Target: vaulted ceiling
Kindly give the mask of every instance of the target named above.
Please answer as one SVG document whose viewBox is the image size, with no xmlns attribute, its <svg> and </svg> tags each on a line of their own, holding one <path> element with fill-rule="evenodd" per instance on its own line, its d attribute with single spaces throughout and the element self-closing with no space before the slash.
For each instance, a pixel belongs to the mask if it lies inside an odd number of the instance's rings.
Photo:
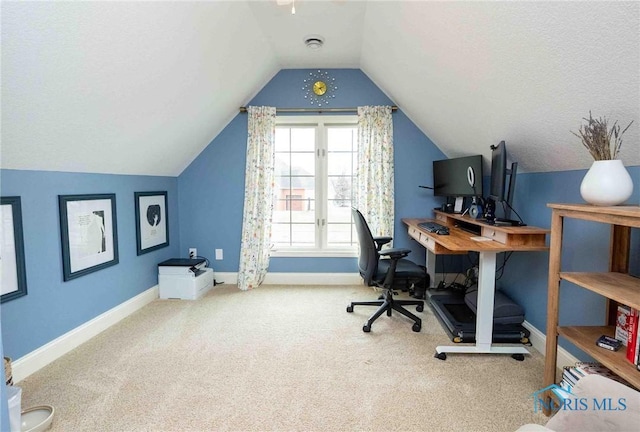
<svg viewBox="0 0 640 432">
<path fill-rule="evenodd" d="M 295 16 L 288 0 L 238 1 L 187 2 L 1 2 L 2 120 L 0 151 L 1 168 L 177 176 L 280 69 L 307 68 L 359 68 L 377 84 L 445 154 L 451 157 L 480 153 L 489 156 L 489 145 L 504 139 L 524 172 L 588 169 L 592 159 L 573 134 L 590 111 L 625 126 L 633 119 L 634 123 L 624 136 L 621 158 L 626 165 L 640 165 L 640 2 L 449 2 L 421 1 L 295 0 Z M 312 52 L 302 43 L 305 35 L 318 34 L 326 40 L 323 48 Z"/>
</svg>

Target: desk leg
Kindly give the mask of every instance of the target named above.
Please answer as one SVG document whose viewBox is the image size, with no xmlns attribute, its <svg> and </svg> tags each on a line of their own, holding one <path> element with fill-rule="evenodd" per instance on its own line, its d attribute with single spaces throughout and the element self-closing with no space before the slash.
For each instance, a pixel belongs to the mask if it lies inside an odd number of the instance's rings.
<svg viewBox="0 0 640 432">
<path fill-rule="evenodd" d="M 495 290 L 496 252 L 480 252 L 480 256 L 478 282 L 478 290 L 476 320 L 476 346 L 481 349 L 487 349 L 491 348 Z"/>
<path fill-rule="evenodd" d="M 426 249 L 426 265 L 427 271 L 430 277 L 430 288 L 434 288 L 437 286 L 436 279 L 436 255 L 428 249 Z"/>
<path fill-rule="evenodd" d="M 496 252 L 486 252 L 480 252 L 479 267 L 478 292 L 478 300 L 476 318 L 476 345 L 452 346 L 440 346 L 436 347 L 436 355 L 443 353 L 466 353 L 489 354 L 530 354 L 526 348 L 514 346 L 503 346 L 497 347 L 492 345 L 493 309 L 494 309 L 495 287 Z"/>
</svg>

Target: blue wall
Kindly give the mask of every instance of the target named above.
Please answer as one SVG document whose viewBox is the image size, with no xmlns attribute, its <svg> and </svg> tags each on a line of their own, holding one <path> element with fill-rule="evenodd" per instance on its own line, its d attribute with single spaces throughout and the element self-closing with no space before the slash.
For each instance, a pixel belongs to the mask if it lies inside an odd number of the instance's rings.
<svg viewBox="0 0 640 432">
<path fill-rule="evenodd" d="M 181 219 L 180 230 L 181 250 L 197 246 L 199 255 L 212 259 L 216 248 L 224 249 L 224 260 L 211 262 L 214 269 L 221 272 L 237 272 L 239 264 L 241 229 L 243 209 L 247 130 L 247 114 L 238 114 L 201 154 L 178 178 Z M 444 154 L 399 110 L 393 114 L 394 127 L 395 185 L 395 203 L 396 219 L 394 246 L 412 248 L 411 258 L 417 262 L 425 262 L 425 250 L 416 243 L 410 240 L 400 219 L 409 216 L 425 216 L 431 213 L 431 209 L 441 202 L 441 198 L 434 198 L 432 192 L 417 186 L 432 183 L 432 160 L 444 159 Z M 335 77 L 338 89 L 330 107 L 353 107 L 365 105 L 393 105 L 392 101 L 381 92 L 362 71 L 354 69 L 329 70 L 331 76 Z M 248 105 L 265 105 L 290 108 L 311 107 L 304 97 L 302 89 L 303 80 L 309 76 L 310 70 L 282 70 L 260 91 Z M 269 272 L 357 272 L 356 258 L 271 258 Z"/>
<path fill-rule="evenodd" d="M 21 196 L 28 294 L 0 305 L 4 355 L 17 359 L 157 284 L 157 263 L 177 255 L 179 242 L 177 196 L 177 179 L 165 177 L 111 175 L 8 170 L 1 170 L 2 196 Z M 58 201 L 58 195 L 93 194 L 116 193 L 116 200 L 119 264 L 63 283 Z M 134 191 L 168 191 L 168 202 L 170 246 L 140 256 L 136 256 L 136 243 Z"/>
</svg>

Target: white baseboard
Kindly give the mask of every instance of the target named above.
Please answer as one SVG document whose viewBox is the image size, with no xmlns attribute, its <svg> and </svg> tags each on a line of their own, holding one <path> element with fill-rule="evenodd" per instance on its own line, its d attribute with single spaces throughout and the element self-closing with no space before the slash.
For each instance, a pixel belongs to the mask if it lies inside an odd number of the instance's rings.
<svg viewBox="0 0 640 432">
<path fill-rule="evenodd" d="M 14 382 L 17 383 L 80 345 L 159 297 L 157 285 L 149 289 L 83 324 L 16 360 L 11 363 Z"/>
<path fill-rule="evenodd" d="M 523 324 L 523 327 L 530 331 L 530 340 L 534 348 L 544 356 L 546 355 L 546 335 L 525 320 Z M 579 359 L 572 355 L 565 349 L 559 346 L 557 347 L 557 355 L 556 368 L 561 370 L 563 366 L 574 365 Z"/>
<path fill-rule="evenodd" d="M 355 273 L 268 273 L 265 278 L 264 284 L 300 285 L 355 285 L 362 284 L 362 279 L 359 274 L 354 272 Z"/>
<path fill-rule="evenodd" d="M 362 284 L 362 279 L 357 272 L 351 273 L 300 273 L 268 272 L 263 283 L 267 285 L 357 285 Z M 215 279 L 218 283 L 223 282 L 226 284 L 237 284 L 237 272 L 215 272 Z M 432 278 L 432 285 L 435 280 L 438 282 L 444 278 L 446 283 L 452 283 L 457 277 L 460 282 L 462 280 L 458 274 L 444 274 L 438 273 L 435 279 Z"/>
<path fill-rule="evenodd" d="M 268 272 L 263 283 L 266 285 L 357 285 L 362 283 L 362 280 L 358 273 L 278 273 Z M 237 284 L 237 272 L 215 272 L 215 281 L 218 283 L 223 282 L 226 284 Z"/>
</svg>

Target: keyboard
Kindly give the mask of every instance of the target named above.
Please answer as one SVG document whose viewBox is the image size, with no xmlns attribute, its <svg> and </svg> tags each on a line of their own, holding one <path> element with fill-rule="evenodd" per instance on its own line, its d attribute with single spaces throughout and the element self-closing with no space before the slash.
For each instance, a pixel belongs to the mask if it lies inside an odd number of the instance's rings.
<svg viewBox="0 0 640 432">
<path fill-rule="evenodd" d="M 433 222 L 423 222 L 418 224 L 419 227 L 431 233 L 437 233 L 435 234 L 445 235 L 449 234 L 449 230 L 446 226 Z"/>
</svg>

